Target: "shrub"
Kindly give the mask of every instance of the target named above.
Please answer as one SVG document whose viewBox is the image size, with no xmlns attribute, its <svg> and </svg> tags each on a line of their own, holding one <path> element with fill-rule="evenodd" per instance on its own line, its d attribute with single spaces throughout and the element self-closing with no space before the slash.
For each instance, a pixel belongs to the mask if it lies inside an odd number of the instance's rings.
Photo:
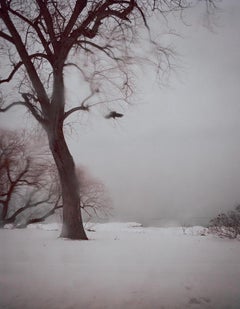
<svg viewBox="0 0 240 309">
<path fill-rule="evenodd" d="M 240 238 L 240 205 L 239 205 L 235 207 L 235 209 L 226 213 L 222 213 L 217 216 L 217 217 L 210 220 L 209 225 L 209 231 L 214 234 L 218 235 L 220 237 L 233 239 L 238 238 Z"/>
</svg>

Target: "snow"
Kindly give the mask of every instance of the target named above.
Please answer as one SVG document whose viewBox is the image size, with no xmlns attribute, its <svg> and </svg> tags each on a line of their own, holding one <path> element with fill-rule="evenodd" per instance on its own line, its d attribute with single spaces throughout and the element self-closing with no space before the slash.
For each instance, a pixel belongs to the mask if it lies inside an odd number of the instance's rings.
<svg viewBox="0 0 240 309">
<path fill-rule="evenodd" d="M 125 309 L 210 308 L 215 309 L 240 308 L 240 242 L 236 240 L 221 239 L 208 234 L 206 229 L 202 227 L 183 228 L 179 227 L 163 228 L 146 228 L 137 223 L 119 223 L 97 224 L 90 226 L 96 232 L 88 232 L 89 241 L 75 241 L 58 238 L 59 232 L 59 224 L 41 224 L 33 225 L 26 229 L 0 229 L 0 308 L 39 309 L 48 308 L 55 309 Z"/>
</svg>

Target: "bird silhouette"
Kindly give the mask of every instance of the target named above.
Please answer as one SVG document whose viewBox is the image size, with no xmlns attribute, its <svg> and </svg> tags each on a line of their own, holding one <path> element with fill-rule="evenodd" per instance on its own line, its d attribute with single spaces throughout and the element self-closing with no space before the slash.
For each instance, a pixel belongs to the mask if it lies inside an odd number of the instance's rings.
<svg viewBox="0 0 240 309">
<path fill-rule="evenodd" d="M 105 117 L 106 119 L 110 119 L 113 118 L 114 119 L 123 117 L 124 115 L 115 111 L 110 111 Z"/>
</svg>

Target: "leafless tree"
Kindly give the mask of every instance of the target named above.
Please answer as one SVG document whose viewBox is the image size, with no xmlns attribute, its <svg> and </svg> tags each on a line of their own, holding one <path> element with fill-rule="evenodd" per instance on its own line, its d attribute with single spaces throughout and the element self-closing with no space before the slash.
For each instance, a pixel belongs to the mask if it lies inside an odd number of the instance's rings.
<svg viewBox="0 0 240 309">
<path fill-rule="evenodd" d="M 92 220 L 106 219 L 111 216 L 112 206 L 111 200 L 107 192 L 106 188 L 102 182 L 96 179 L 87 171 L 85 167 L 76 166 L 76 172 L 78 181 L 81 183 L 81 187 L 79 189 L 80 200 L 79 209 L 83 211 L 84 222 L 88 222 Z M 21 222 L 21 227 L 24 227 L 29 224 L 42 222 L 50 216 L 57 213 L 58 216 L 62 217 L 62 211 L 63 205 L 62 200 L 59 180 L 56 168 L 50 161 L 45 167 L 45 180 L 48 185 L 46 189 L 48 193 L 48 199 L 47 196 L 43 194 L 39 196 L 35 196 L 31 204 L 38 206 L 38 214 L 36 211 L 36 206 L 33 213 L 31 216 L 25 216 L 23 223 Z M 41 205 L 39 198 L 42 200 L 42 196 L 45 196 L 45 205 Z M 46 211 L 46 203 L 48 207 Z"/>
<path fill-rule="evenodd" d="M 111 199 L 107 193 L 107 190 L 102 182 L 96 179 L 92 176 L 90 174 L 85 168 L 77 166 L 76 171 L 78 180 L 82 184 L 79 191 L 81 199 L 80 208 L 84 211 L 85 215 L 85 220 L 88 221 L 94 218 L 101 219 L 105 219 L 111 215 L 112 207 Z"/>
<path fill-rule="evenodd" d="M 79 209 L 83 211 L 84 222 L 87 223 L 92 220 L 106 219 L 110 216 L 112 211 L 112 202 L 109 196 L 106 188 L 102 182 L 96 179 L 83 167 L 76 166 L 77 178 L 81 184 L 81 186 L 79 189 L 80 200 Z M 46 209 L 46 205 L 38 207 L 39 215 L 35 209 L 31 217 L 25 217 L 23 224 L 21 222 L 21 227 L 24 227 L 29 224 L 42 222 L 50 216 L 57 213 L 57 216 L 62 216 L 62 211 L 63 205 L 61 195 L 60 185 L 57 172 L 55 166 L 50 163 L 49 167 L 46 166 L 50 175 L 47 180 L 49 186 L 47 190 L 50 198 L 44 203 L 49 205 L 47 212 Z M 35 204 L 40 204 L 38 200 L 35 196 Z M 51 183 L 54 183 L 54 186 L 51 186 Z"/>
<path fill-rule="evenodd" d="M 120 103 L 126 101 L 133 91 L 132 80 L 133 76 L 129 75 L 129 66 L 144 56 L 135 52 L 134 44 L 141 46 L 141 34 L 144 28 L 149 37 L 153 52 L 146 57 L 149 62 L 155 58 L 158 69 L 162 70 L 169 65 L 169 49 L 162 47 L 160 43 L 151 38 L 148 20 L 153 15 L 167 18 L 170 12 L 181 12 L 193 3 L 189 0 L 148 0 L 144 1 L 128 0 L 65 0 L 61 1 L 51 0 L 0 0 L 0 49 L 4 63 L 4 69 L 1 74 L 9 71 L 0 81 L 2 85 L 10 82 L 17 87 L 20 97 L 15 101 L 0 108 L 4 112 L 17 105 L 25 106 L 47 132 L 49 143 L 59 174 L 61 185 L 63 204 L 63 225 L 61 236 L 74 239 L 87 239 L 79 212 L 79 184 L 76 174 L 74 162 L 66 143 L 63 128 L 64 121 L 76 111 L 84 112 L 101 103 Z M 67 74 L 67 67 L 73 67 L 81 73 L 84 81 L 89 84 L 89 91 L 77 106 L 66 108 L 66 101 L 69 97 L 64 88 L 64 73 Z M 214 6 L 214 0 L 205 0 L 209 11 Z M 101 96 L 105 89 L 105 97 Z"/>
<path fill-rule="evenodd" d="M 61 196 L 61 192 L 58 174 L 56 168 L 51 159 L 44 150 L 40 153 L 31 151 L 35 146 L 29 147 L 29 136 L 23 132 L 19 132 L 0 130 L 0 228 L 7 224 L 12 224 L 16 227 L 21 228 L 25 227 L 29 224 L 42 222 L 57 211 L 61 212 L 63 205 Z M 111 209 L 111 204 L 105 188 L 102 182 L 96 180 L 82 167 L 77 167 L 77 176 L 82 185 L 79 189 L 81 200 L 80 208 L 84 211 L 87 222 L 95 217 L 108 217 Z"/>
<path fill-rule="evenodd" d="M 0 130 L 0 226 L 9 223 L 16 223 L 16 220 L 24 214 L 25 221 L 31 217 L 31 210 L 34 209 L 35 213 L 37 208 L 44 206 L 43 211 L 46 215 L 46 206 L 49 205 L 51 209 L 59 206 L 60 194 L 59 189 L 56 184 L 56 174 L 51 173 L 51 166 L 47 161 L 38 159 L 31 155 L 30 150 L 27 146 L 28 139 L 24 132 L 18 133 L 4 130 Z"/>
</svg>

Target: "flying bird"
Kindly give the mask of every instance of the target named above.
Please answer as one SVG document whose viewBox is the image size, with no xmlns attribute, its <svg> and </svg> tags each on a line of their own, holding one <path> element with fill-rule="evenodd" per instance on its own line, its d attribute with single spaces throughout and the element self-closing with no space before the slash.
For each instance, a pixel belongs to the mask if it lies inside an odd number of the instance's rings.
<svg viewBox="0 0 240 309">
<path fill-rule="evenodd" d="M 114 119 L 123 117 L 123 114 L 119 113 L 115 111 L 110 111 L 105 117 L 106 119 L 110 119 L 113 118 Z"/>
</svg>

